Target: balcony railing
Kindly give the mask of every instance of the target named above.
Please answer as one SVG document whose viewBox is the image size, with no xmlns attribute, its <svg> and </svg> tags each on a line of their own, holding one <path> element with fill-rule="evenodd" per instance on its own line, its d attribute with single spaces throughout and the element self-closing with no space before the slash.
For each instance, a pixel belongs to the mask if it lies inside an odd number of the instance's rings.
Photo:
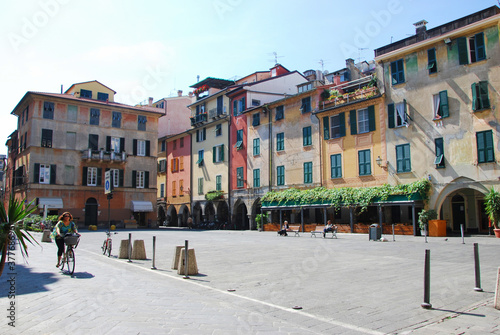
<svg viewBox="0 0 500 335">
<path fill-rule="evenodd" d="M 126 152 L 116 153 L 114 151 L 94 150 L 89 149 L 87 150 L 82 151 L 82 159 L 100 161 L 126 162 L 127 156 Z"/>
<path fill-rule="evenodd" d="M 357 90 L 353 92 L 343 94 L 336 90 L 329 91 L 331 94 L 329 99 L 323 102 L 324 104 L 330 106 L 333 104 L 333 106 L 337 106 L 346 104 L 361 100 L 365 100 L 380 94 L 380 92 L 376 86 L 371 87 L 365 87 Z"/>
<path fill-rule="evenodd" d="M 191 120 L 191 125 L 195 125 L 195 124 L 207 121 L 207 114 L 205 113 L 203 113 L 190 118 Z"/>
</svg>

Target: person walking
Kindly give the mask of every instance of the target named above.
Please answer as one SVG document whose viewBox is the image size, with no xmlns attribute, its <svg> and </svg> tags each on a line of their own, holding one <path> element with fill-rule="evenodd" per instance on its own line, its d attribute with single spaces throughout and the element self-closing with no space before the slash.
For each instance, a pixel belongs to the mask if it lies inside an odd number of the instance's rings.
<svg viewBox="0 0 500 335">
<path fill-rule="evenodd" d="M 68 212 L 64 212 L 59 218 L 53 232 L 55 241 L 58 248 L 57 254 L 58 258 L 56 267 L 59 267 L 61 262 L 61 258 L 65 250 L 64 240 L 64 236 L 68 233 L 78 233 L 77 227 L 73 221 L 72 215 Z"/>
</svg>

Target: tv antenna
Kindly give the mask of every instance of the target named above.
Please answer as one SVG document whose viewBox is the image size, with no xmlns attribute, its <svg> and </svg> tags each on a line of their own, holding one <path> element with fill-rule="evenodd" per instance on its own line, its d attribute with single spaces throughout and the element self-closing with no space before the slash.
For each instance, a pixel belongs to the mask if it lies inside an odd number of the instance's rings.
<svg viewBox="0 0 500 335">
<path fill-rule="evenodd" d="M 324 72 L 324 68 L 325 62 L 323 59 L 320 59 L 318 63 L 321 65 L 321 71 Z"/>
<path fill-rule="evenodd" d="M 285 56 L 278 56 L 277 52 L 274 51 L 272 54 L 274 57 L 274 62 L 276 66 L 278 63 L 278 58 L 282 58 Z"/>
<path fill-rule="evenodd" d="M 361 61 L 361 52 L 362 50 L 366 50 L 369 48 L 358 48 L 358 63 L 362 62 Z"/>
</svg>

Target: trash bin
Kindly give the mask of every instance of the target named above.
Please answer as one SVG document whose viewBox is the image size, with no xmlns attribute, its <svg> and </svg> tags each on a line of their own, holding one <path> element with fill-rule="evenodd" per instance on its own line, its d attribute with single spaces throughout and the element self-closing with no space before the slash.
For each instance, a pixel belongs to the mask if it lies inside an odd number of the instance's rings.
<svg viewBox="0 0 500 335">
<path fill-rule="evenodd" d="M 379 225 L 380 224 L 371 224 L 369 228 L 369 240 L 380 240 L 381 238 L 381 229 Z"/>
</svg>

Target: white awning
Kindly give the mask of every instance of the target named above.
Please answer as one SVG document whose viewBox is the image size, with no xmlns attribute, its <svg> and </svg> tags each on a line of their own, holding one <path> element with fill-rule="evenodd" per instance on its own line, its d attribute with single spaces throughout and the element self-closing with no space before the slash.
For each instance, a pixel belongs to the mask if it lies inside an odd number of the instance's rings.
<svg viewBox="0 0 500 335">
<path fill-rule="evenodd" d="M 43 208 L 45 204 L 47 207 L 47 209 L 56 208 L 54 209 L 59 209 L 63 208 L 63 202 L 62 198 L 45 198 L 42 197 L 38 198 L 38 208 Z"/>
<path fill-rule="evenodd" d="M 134 212 L 153 212 L 153 207 L 151 202 L 147 201 L 131 201 L 131 210 Z"/>
</svg>

